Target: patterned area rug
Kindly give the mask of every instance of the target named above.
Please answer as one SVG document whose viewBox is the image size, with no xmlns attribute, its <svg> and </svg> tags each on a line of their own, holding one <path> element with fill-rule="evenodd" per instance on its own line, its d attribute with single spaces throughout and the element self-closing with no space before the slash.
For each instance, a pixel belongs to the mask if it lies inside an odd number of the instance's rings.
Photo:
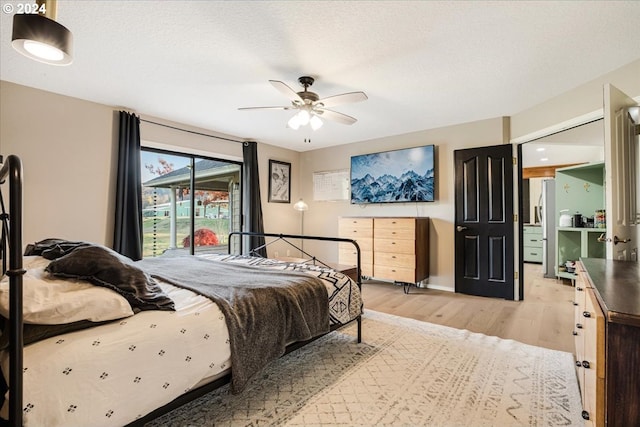
<svg viewBox="0 0 640 427">
<path fill-rule="evenodd" d="M 333 333 L 274 362 L 239 395 L 230 395 L 227 386 L 206 395 L 152 422 L 149 426 L 264 426 L 270 425 L 301 426 L 328 425 L 359 426 L 582 426 L 580 397 L 572 354 L 528 345 L 517 342 L 366 310 L 363 321 L 363 344 L 355 343 L 355 325 Z"/>
</svg>

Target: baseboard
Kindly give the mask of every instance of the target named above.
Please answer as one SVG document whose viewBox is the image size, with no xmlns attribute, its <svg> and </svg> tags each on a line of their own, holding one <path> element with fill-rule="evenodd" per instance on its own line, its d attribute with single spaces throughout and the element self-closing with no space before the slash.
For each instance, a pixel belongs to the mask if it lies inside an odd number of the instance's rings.
<svg viewBox="0 0 640 427">
<path fill-rule="evenodd" d="M 455 289 L 452 289 L 452 288 L 439 285 L 430 284 L 426 286 L 427 289 L 431 289 L 450 292 L 455 292 Z"/>
</svg>

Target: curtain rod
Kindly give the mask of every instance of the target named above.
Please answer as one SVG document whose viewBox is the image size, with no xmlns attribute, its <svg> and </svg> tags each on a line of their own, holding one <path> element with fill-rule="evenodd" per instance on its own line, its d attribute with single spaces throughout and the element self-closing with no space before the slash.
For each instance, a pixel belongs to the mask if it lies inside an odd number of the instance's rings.
<svg viewBox="0 0 640 427">
<path fill-rule="evenodd" d="M 223 137 L 216 136 L 190 130 L 184 129 L 169 125 L 152 121 L 146 119 L 140 118 L 140 121 L 161 126 L 169 128 L 176 130 L 194 134 L 208 137 L 227 141 L 232 142 L 244 144 L 250 141 L 241 141 Z"/>
</svg>

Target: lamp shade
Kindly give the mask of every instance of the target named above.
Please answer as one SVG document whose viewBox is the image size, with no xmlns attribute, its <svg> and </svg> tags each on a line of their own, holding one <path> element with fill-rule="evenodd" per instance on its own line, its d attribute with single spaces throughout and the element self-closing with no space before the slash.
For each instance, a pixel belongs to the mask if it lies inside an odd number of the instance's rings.
<svg viewBox="0 0 640 427">
<path fill-rule="evenodd" d="M 305 211 L 309 209 L 308 205 L 301 199 L 293 205 L 293 208 L 296 210 L 301 211 Z"/>
<path fill-rule="evenodd" d="M 38 14 L 15 14 L 13 20 L 12 45 L 17 51 L 26 56 L 37 61 L 54 65 L 68 65 L 72 63 L 73 36 L 71 32 L 65 27 L 54 20 Z"/>
</svg>

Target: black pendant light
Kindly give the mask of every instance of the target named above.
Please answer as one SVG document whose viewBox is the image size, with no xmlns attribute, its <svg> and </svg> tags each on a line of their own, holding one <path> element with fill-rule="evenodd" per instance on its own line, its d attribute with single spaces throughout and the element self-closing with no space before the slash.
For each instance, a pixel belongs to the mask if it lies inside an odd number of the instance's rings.
<svg viewBox="0 0 640 427">
<path fill-rule="evenodd" d="M 37 61 L 54 65 L 69 65 L 72 61 L 73 35 L 67 28 L 55 21 L 57 10 L 56 0 L 40 0 L 36 2 L 38 7 L 37 13 L 25 14 L 15 14 L 13 20 L 12 45 L 17 51 L 26 56 Z"/>
</svg>

